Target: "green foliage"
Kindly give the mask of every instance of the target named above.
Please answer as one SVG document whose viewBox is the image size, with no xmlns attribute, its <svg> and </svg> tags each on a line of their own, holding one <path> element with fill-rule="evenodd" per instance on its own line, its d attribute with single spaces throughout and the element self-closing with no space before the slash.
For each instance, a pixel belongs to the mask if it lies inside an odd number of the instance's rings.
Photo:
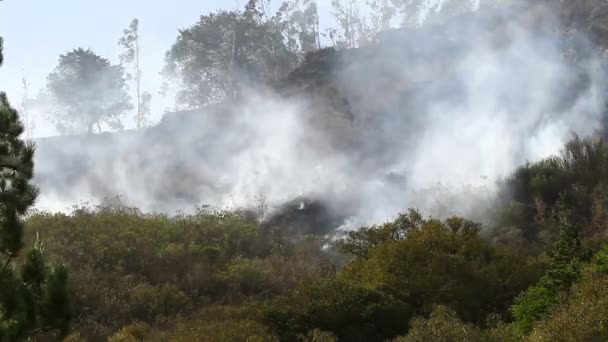
<svg viewBox="0 0 608 342">
<path fill-rule="evenodd" d="M 367 252 L 367 257 L 356 258 L 346 265 L 342 274 L 343 279 L 398 297 L 411 305 L 418 313 L 429 314 L 435 305 L 444 305 L 454 309 L 465 321 L 481 323 L 492 313 L 505 316 L 514 296 L 538 279 L 539 265 L 507 250 L 496 248 L 479 236 L 479 225 L 461 218 L 452 218 L 445 221 L 431 220 L 421 220 L 416 214 L 413 228 L 409 228 L 412 212 L 409 216 L 402 216 L 397 221 L 378 228 L 379 232 L 399 232 L 403 231 L 396 222 L 405 222 L 407 234 L 393 234 L 393 239 L 375 246 Z M 379 234 L 384 241 L 387 235 L 369 232 L 365 235 L 370 236 L 374 244 Z M 368 242 L 356 244 L 364 245 Z"/>
<path fill-rule="evenodd" d="M 568 290 L 578 277 L 580 270 L 583 253 L 577 231 L 569 224 L 563 222 L 560 234 L 560 238 L 549 254 L 551 259 L 550 266 L 545 275 L 538 284 L 525 291 L 517 298 L 515 303 L 512 308 L 512 312 L 515 319 L 514 325 L 519 333 L 523 335 L 529 334 L 532 330 L 535 323 L 548 317 L 555 306 L 560 303 L 561 298 Z"/>
<path fill-rule="evenodd" d="M 551 317 L 537 325 L 528 339 L 530 341 L 562 341 L 566 342 L 585 341 L 606 341 L 608 338 L 608 277 L 603 274 L 599 275 L 590 275 L 584 278 L 581 282 L 574 286 L 568 300 L 564 304 L 557 308 Z"/>
<path fill-rule="evenodd" d="M 602 247 L 602 249 L 597 252 L 593 257 L 591 261 L 590 266 L 594 272 L 601 273 L 607 273 L 608 275 L 608 244 L 607 244 Z"/>
<path fill-rule="evenodd" d="M 181 291 L 171 284 L 165 284 L 161 286 L 152 286 L 145 284 L 138 284 L 131 290 L 131 299 L 135 307 L 132 315 L 139 317 L 147 321 L 163 320 L 167 317 L 172 317 L 177 315 L 181 312 L 187 311 L 191 300 Z"/>
<path fill-rule="evenodd" d="M 209 342 L 224 341 L 247 342 L 271 342 L 279 340 L 266 327 L 254 321 L 243 319 L 214 319 L 204 320 L 185 320 L 176 322 L 172 324 L 172 328 L 167 330 L 156 330 L 151 326 L 141 323 L 137 323 L 124 327 L 107 340 L 111 342 L 132 342 L 145 341 L 162 342 L 166 341 L 187 342 Z"/>
<path fill-rule="evenodd" d="M 74 305 L 75 327 L 85 339 L 105 339 L 127 324 L 138 322 L 160 327 L 181 317 L 188 317 L 200 309 L 220 304 L 239 306 L 251 301 L 267 299 L 288 292 L 304 280 L 332 275 L 329 256 L 321 250 L 323 240 L 311 239 L 290 242 L 278 232 L 263 227 L 257 222 L 239 213 L 199 211 L 189 215 L 173 216 L 144 214 L 115 202 L 97 208 L 79 207 L 70 215 L 41 213 L 33 214 L 27 221 L 28 231 L 36 231 L 45 237 L 45 250 L 58 261 L 65 263 L 71 270 L 70 287 Z"/>
<path fill-rule="evenodd" d="M 605 267 L 608 253 L 607 244 L 597 252 L 590 261 L 580 266 L 580 276 L 568 292 L 563 290 L 559 303 L 552 303 L 554 307 L 550 315 L 545 315 L 544 319 L 537 322 L 526 339 L 526 341 L 605 341 L 608 337 L 608 329 L 605 328 L 608 321 L 608 304 L 607 299 L 608 271 Z"/>
<path fill-rule="evenodd" d="M 221 341 L 250 342 L 273 342 L 279 340 L 264 326 L 251 320 L 233 320 L 231 321 L 214 321 L 204 324 L 197 322 L 182 325 L 177 328 L 175 332 L 168 335 L 164 338 L 157 338 L 153 337 L 152 340 L 161 341 L 193 342 L 202 341 L 210 341 L 208 342 Z"/>
<path fill-rule="evenodd" d="M 464 342 L 496 342 L 521 341 L 506 324 L 501 324 L 484 330 L 475 325 L 463 322 L 458 316 L 454 310 L 443 306 L 437 306 L 428 318 L 418 317 L 413 320 L 411 328 L 408 335 L 394 339 L 395 342 L 435 341 Z"/>
<path fill-rule="evenodd" d="M 250 320 L 234 320 L 218 321 L 220 320 L 202 323 L 196 322 L 181 324 L 173 331 L 167 334 L 161 334 L 157 336 L 152 335 L 149 340 L 154 341 L 196 342 L 201 341 L 209 342 L 222 341 L 249 342 L 274 342 L 279 340 L 265 326 Z"/>
<path fill-rule="evenodd" d="M 496 224 L 499 228 L 513 226 L 521 230 L 524 237 L 530 240 L 541 240 L 558 234 L 560 218 L 564 218 L 579 230 L 583 237 L 592 237 L 601 233 L 607 224 L 608 201 L 606 201 L 606 185 L 605 180 L 608 175 L 608 146 L 602 138 L 580 138 L 576 136 L 566 144 L 561 154 L 533 164 L 529 164 L 519 168 L 503 184 L 503 194 L 504 202 L 498 212 Z"/>
<path fill-rule="evenodd" d="M 271 276 L 263 267 L 263 263 L 259 260 L 246 259 L 238 257 L 228 264 L 227 263 L 225 270 L 220 271 L 218 275 L 218 280 L 223 286 L 234 287 L 234 291 L 237 293 L 241 293 L 246 295 L 251 294 L 261 294 L 270 289 L 268 286 L 272 281 L 268 278 Z"/>
<path fill-rule="evenodd" d="M 412 311 L 408 305 L 393 297 L 350 283 L 333 279 L 325 279 L 302 284 L 291 294 L 283 298 L 261 305 L 259 315 L 261 321 L 272 327 L 283 340 L 287 341 L 296 340 L 298 336 L 303 335 L 316 328 L 334 334 L 339 340 L 354 341 L 364 341 L 381 340 L 394 337 L 406 331 Z"/>
<path fill-rule="evenodd" d="M 22 217 L 33 204 L 37 195 L 37 189 L 32 183 L 34 146 L 19 139 L 24 130 L 16 110 L 11 107 L 4 92 L 0 94 L 0 268 L 0 341 L 20 341 L 44 334 L 56 337 L 68 334 L 71 312 L 67 290 L 67 271 L 64 267 L 51 268 L 44 261 L 42 245 L 39 240 L 23 261 L 18 258 L 24 244 L 24 231 Z"/>
<path fill-rule="evenodd" d="M 335 336 L 331 333 L 322 331 L 319 329 L 315 329 L 310 331 L 305 335 L 300 335 L 299 340 L 303 342 L 336 342 L 337 340 Z"/>
<path fill-rule="evenodd" d="M 131 342 L 142 341 L 146 338 L 150 336 L 152 332 L 152 328 L 146 324 L 142 323 L 134 323 L 124 327 L 114 334 L 108 338 L 108 342 Z"/>
<path fill-rule="evenodd" d="M 482 341 L 481 337 L 481 333 L 478 328 L 473 325 L 462 322 L 454 311 L 448 308 L 441 306 L 437 306 L 432 312 L 428 319 L 420 317 L 413 320 L 411 328 L 407 336 L 398 338 L 393 341 L 398 342 L 415 342 L 438 341 L 469 342 Z"/>
<path fill-rule="evenodd" d="M 359 229 L 347 232 L 343 238 L 338 240 L 334 244 L 335 248 L 340 252 L 353 257 L 362 258 L 366 258 L 370 250 L 384 243 L 401 240 L 405 238 L 408 232 L 419 228 L 424 222 L 420 213 L 410 208 L 408 214 L 400 214 L 397 219 L 381 226 L 363 227 Z"/>
<path fill-rule="evenodd" d="M 276 19 L 264 20 L 265 14 L 258 11 L 256 7 L 249 6 L 243 11 L 220 11 L 202 16 L 195 25 L 180 31 L 178 38 L 166 56 L 167 65 L 164 72 L 169 79 L 178 81 L 180 88 L 177 103 L 194 108 L 212 103 L 217 103 L 227 99 L 233 99 L 241 92 L 241 88 L 255 83 L 276 80 L 285 75 L 297 60 L 297 56 L 292 53 L 286 45 Z"/>
<path fill-rule="evenodd" d="M 552 288 L 542 283 L 530 288 L 520 296 L 517 299 L 512 308 L 513 315 L 515 318 L 515 326 L 517 330 L 522 336 L 532 331 L 535 323 L 548 317 L 552 308 L 560 302 L 559 294 Z"/>
</svg>

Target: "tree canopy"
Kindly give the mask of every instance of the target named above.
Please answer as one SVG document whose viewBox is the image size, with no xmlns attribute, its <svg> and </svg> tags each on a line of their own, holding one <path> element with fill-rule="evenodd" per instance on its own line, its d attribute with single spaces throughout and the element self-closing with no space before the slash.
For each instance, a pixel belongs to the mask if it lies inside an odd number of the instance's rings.
<svg viewBox="0 0 608 342">
<path fill-rule="evenodd" d="M 164 70 L 165 76 L 177 80 L 180 86 L 177 102 L 190 107 L 196 107 L 238 97 L 243 88 L 265 81 L 276 80 L 285 75 L 297 60 L 296 55 L 287 46 L 278 26 L 274 20 L 268 19 L 251 3 L 242 11 L 220 11 L 201 16 L 195 25 L 180 31 L 178 38 L 166 55 L 167 65 Z"/>
<path fill-rule="evenodd" d="M 101 132 L 101 124 L 105 122 L 110 128 L 117 129 L 123 127 L 120 119 L 132 106 L 126 88 L 126 82 L 123 68 L 118 65 L 112 65 L 108 59 L 99 56 L 89 49 L 78 48 L 60 56 L 58 65 L 48 77 L 47 90 L 52 102 L 57 108 L 54 119 L 55 124 L 59 131 L 66 132 L 74 131 L 92 134 L 95 124 Z"/>
</svg>

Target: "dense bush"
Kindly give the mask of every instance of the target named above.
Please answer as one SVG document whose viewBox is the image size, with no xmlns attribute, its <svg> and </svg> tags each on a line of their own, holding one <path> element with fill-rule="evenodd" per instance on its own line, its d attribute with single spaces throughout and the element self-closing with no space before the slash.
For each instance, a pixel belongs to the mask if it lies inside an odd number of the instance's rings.
<svg viewBox="0 0 608 342">
<path fill-rule="evenodd" d="M 608 182 L 608 144 L 602 139 L 589 138 L 583 139 L 576 136 L 566 144 L 560 155 L 532 164 L 522 166 L 502 183 L 502 202 L 497 206 L 496 224 L 499 228 L 498 234 L 502 233 L 505 227 L 514 227 L 522 232 L 523 236 L 529 240 L 545 240 L 557 237 L 559 230 L 559 217 L 566 216 L 569 222 L 579 230 L 583 237 L 596 237 L 603 234 L 608 226 Z"/>
<path fill-rule="evenodd" d="M 584 254 L 581 249 L 581 245 L 576 230 L 568 224 L 564 223 L 561 230 L 560 238 L 553 249 L 550 252 L 551 264 L 545 275 L 541 279 L 538 284 L 531 287 L 520 295 L 513 306 L 512 311 L 515 318 L 515 326 L 520 334 L 528 334 L 532 329 L 535 323 L 548 317 L 553 307 L 559 303 L 561 298 L 568 290 L 578 277 Z"/>
<path fill-rule="evenodd" d="M 124 342 L 147 341 L 162 342 L 166 341 L 187 342 L 207 342 L 224 341 L 247 342 L 271 342 L 278 341 L 278 338 L 270 332 L 268 328 L 261 324 L 250 320 L 242 319 L 240 320 L 217 320 L 203 321 L 199 320 L 179 322 L 173 327 L 165 331 L 158 331 L 147 325 L 138 323 L 124 327 L 118 332 L 109 338 L 109 342 Z"/>
<path fill-rule="evenodd" d="M 315 329 L 330 332 L 340 340 L 349 341 L 379 341 L 396 336 L 407 331 L 408 322 L 412 314 L 410 306 L 396 298 L 350 283 L 333 279 L 324 279 L 309 283 L 305 283 L 298 287 L 294 292 L 287 296 L 265 304 L 259 309 L 260 320 L 273 328 L 284 341 L 296 340 L 298 336 L 304 335 Z"/>
<path fill-rule="evenodd" d="M 505 249 L 497 248 L 479 236 L 480 225 L 460 218 L 452 218 L 445 221 L 433 220 L 422 220 L 419 214 L 412 212 L 408 215 L 399 217 L 398 221 L 367 231 L 375 241 L 382 231 L 395 232 L 395 223 L 401 222 L 403 233 L 397 234 L 391 233 L 392 238 L 372 248 L 362 257 L 357 257 L 347 264 L 341 276 L 345 280 L 365 286 L 397 297 L 409 304 L 420 314 L 429 314 L 435 305 L 444 305 L 452 308 L 464 319 L 469 322 L 483 323 L 488 315 L 497 314 L 506 317 L 513 298 L 539 278 L 543 268 L 541 263 L 527 259 Z M 350 244 L 365 245 L 359 242 L 361 232 L 350 234 L 346 241 L 340 243 L 341 249 Z"/>
<path fill-rule="evenodd" d="M 572 289 L 569 295 L 553 313 L 549 318 L 537 324 L 529 337 L 529 341 L 603 341 L 608 340 L 608 271 L 605 266 L 608 259 L 608 246 L 605 246 L 581 272 L 581 279 Z"/>
<path fill-rule="evenodd" d="M 240 305 L 252 300 L 268 299 L 294 288 L 302 281 L 332 274 L 334 270 L 327 255 L 321 249 L 322 239 L 313 237 L 292 242 L 269 227 L 261 227 L 256 221 L 238 213 L 198 211 L 192 214 L 172 217 L 164 215 L 147 215 L 121 205 L 109 205 L 96 208 L 79 207 L 70 215 L 60 214 L 34 213 L 27 221 L 28 233 L 41 235 L 46 250 L 71 270 L 71 291 L 75 312 L 75 325 L 83 338 L 102 339 L 128 324 L 135 322 L 155 324 L 190 315 L 199 308 L 214 304 Z"/>
<path fill-rule="evenodd" d="M 574 287 L 566 303 L 560 307 L 546 320 L 537 325 L 533 331 L 529 339 L 531 341 L 608 341 L 608 278 L 605 274 L 600 276 L 591 276 L 584 279 Z"/>
<path fill-rule="evenodd" d="M 438 341 L 463 342 L 502 342 L 517 341 L 518 338 L 509 327 L 504 324 L 483 330 L 473 324 L 463 322 L 454 311 L 446 307 L 439 306 L 434 309 L 429 318 L 419 317 L 413 320 L 411 329 L 408 335 L 395 339 L 395 342 L 415 342 Z"/>
</svg>

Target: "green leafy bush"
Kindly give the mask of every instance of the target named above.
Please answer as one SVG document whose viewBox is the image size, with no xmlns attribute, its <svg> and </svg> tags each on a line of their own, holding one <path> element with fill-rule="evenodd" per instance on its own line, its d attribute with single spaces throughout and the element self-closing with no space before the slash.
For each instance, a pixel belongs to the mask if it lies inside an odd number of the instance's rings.
<svg viewBox="0 0 608 342">
<path fill-rule="evenodd" d="M 417 223 L 407 230 L 407 234 L 399 234 L 388 240 L 371 248 L 363 257 L 356 258 L 346 265 L 341 275 L 345 281 L 359 284 L 397 297 L 409 304 L 420 314 L 429 314 L 435 305 L 444 305 L 454 309 L 463 318 L 468 322 L 482 323 L 491 314 L 508 315 L 508 309 L 517 294 L 539 278 L 543 268 L 524 257 L 505 249 L 499 249 L 479 236 L 480 225 L 460 218 L 452 218 L 445 221 L 417 219 Z M 394 222 L 376 229 L 390 231 Z M 367 234 L 375 238 L 377 234 Z"/>
<path fill-rule="evenodd" d="M 349 283 L 332 279 L 327 279 L 302 284 L 292 293 L 285 297 L 260 305 L 258 314 L 261 321 L 274 329 L 283 341 L 295 340 L 301 335 L 306 334 L 310 331 L 316 329 L 332 333 L 338 340 L 355 341 L 370 341 L 381 340 L 397 336 L 407 331 L 408 323 L 413 312 L 408 305 L 393 297 Z"/>
</svg>

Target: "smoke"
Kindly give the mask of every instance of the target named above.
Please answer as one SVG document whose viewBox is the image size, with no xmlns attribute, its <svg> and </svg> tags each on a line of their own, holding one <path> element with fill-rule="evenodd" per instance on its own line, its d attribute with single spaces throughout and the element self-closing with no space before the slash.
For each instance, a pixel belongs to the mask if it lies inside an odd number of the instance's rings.
<svg viewBox="0 0 608 342">
<path fill-rule="evenodd" d="M 303 90 L 287 96 L 284 89 L 250 90 L 244 100 L 198 111 L 167 114 L 159 126 L 146 131 L 38 140 L 36 167 L 42 194 L 38 206 L 61 211 L 80 201 L 98 201 L 106 196 L 121 195 L 126 202 L 146 210 L 170 212 L 207 204 L 217 208 L 259 208 L 261 216 L 270 215 L 283 204 L 297 198 L 316 198 L 341 217 L 341 229 L 381 222 L 412 206 L 437 216 L 463 214 L 481 218 L 484 207 L 490 204 L 496 189 L 495 181 L 527 161 L 535 161 L 558 152 L 573 132 L 585 137 L 601 129 L 604 99 L 602 62 L 590 41 L 580 33 L 563 34 L 557 19 L 545 9 L 541 16 L 527 8 L 509 7 L 451 18 L 448 22 L 412 30 L 398 30 L 384 34 L 377 45 L 356 50 L 320 52 L 304 66 L 310 78 L 302 80 L 294 76 L 284 82 L 296 89 L 310 89 L 305 85 L 316 84 L 312 91 Z"/>
</svg>

